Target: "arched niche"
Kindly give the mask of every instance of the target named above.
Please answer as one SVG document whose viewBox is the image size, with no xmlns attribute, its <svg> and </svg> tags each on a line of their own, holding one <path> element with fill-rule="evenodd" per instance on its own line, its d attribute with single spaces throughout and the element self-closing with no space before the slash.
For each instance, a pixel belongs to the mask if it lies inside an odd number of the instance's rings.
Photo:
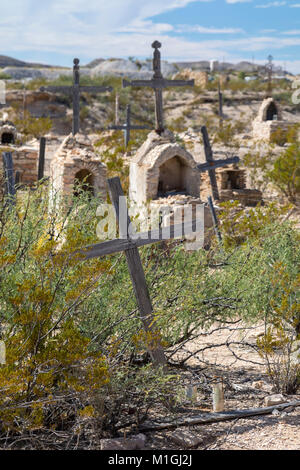
<svg viewBox="0 0 300 470">
<path fill-rule="evenodd" d="M 160 197 L 167 195 L 167 193 L 185 193 L 187 190 L 187 186 L 186 175 L 188 168 L 184 161 L 178 156 L 174 156 L 174 157 L 166 161 L 159 167 L 159 171 L 158 192 L 157 196 Z"/>
<path fill-rule="evenodd" d="M 14 144 L 15 140 L 14 138 L 14 134 L 10 132 L 3 132 L 1 136 L 1 144 Z"/>
<path fill-rule="evenodd" d="M 278 110 L 276 104 L 272 101 L 271 101 L 266 110 L 266 121 L 272 121 L 278 118 Z M 275 115 L 277 117 L 274 119 Z"/>
<path fill-rule="evenodd" d="M 74 196 L 78 196 L 80 192 L 85 191 L 89 193 L 94 195 L 94 176 L 90 170 L 83 168 L 76 173 L 74 179 Z"/>
</svg>

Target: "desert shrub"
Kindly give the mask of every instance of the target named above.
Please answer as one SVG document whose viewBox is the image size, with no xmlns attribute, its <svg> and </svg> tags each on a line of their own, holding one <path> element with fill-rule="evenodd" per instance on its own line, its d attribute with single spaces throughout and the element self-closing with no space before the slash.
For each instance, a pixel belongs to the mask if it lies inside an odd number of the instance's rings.
<svg viewBox="0 0 300 470">
<path fill-rule="evenodd" d="M 8 80 L 12 78 L 9 74 L 2 72 L 0 72 L 0 80 Z"/>
<path fill-rule="evenodd" d="M 147 343 L 140 341 L 141 324 L 136 318 L 136 306 L 134 300 L 128 297 L 123 284 L 117 286 L 121 296 L 112 298 L 107 295 L 111 290 L 114 275 L 120 256 L 83 261 L 81 254 L 73 255 L 75 250 L 97 241 L 96 232 L 97 223 L 96 210 L 100 201 L 77 188 L 78 197 L 60 201 L 61 209 L 58 213 L 54 208 L 49 213 L 49 202 L 44 187 L 40 186 L 34 191 L 19 192 L 15 210 L 8 207 L 4 198 L 0 205 L 0 262 L 1 266 L 0 285 L 0 339 L 6 344 L 6 363 L 0 367 L 0 438 L 5 433 L 8 443 L 18 442 L 16 436 L 21 433 L 28 445 L 40 447 L 39 440 L 42 434 L 50 447 L 61 433 L 66 436 L 64 445 L 76 446 L 80 442 L 97 442 L 101 436 L 112 435 L 128 416 L 123 410 L 134 406 L 133 421 L 147 413 L 148 407 L 157 401 L 159 394 L 167 402 L 160 393 L 176 380 L 172 376 L 142 367 L 128 369 L 132 352 L 144 353 Z M 124 274 L 126 263 L 120 263 L 120 275 Z M 106 296 L 112 304 L 106 308 Z"/>
<path fill-rule="evenodd" d="M 51 119 L 47 117 L 37 118 L 33 117 L 28 111 L 25 111 L 24 118 L 17 118 L 14 122 L 19 132 L 28 138 L 33 138 L 31 137 L 39 138 L 46 134 L 50 131 L 52 127 L 52 123 Z"/>
<path fill-rule="evenodd" d="M 47 214 L 47 198 L 41 198 L 41 189 L 35 194 L 27 193 L 22 195 L 23 203 L 18 202 L 16 212 L 9 209 L 5 203 L 1 206 L 0 241 L 1 275 L 0 279 L 1 327 L 2 338 L 6 346 L 6 364 L 0 368 L 1 381 L 0 394 L 0 416 L 2 428 L 9 430 L 32 429 L 54 424 L 50 416 L 59 414 L 62 420 L 67 419 L 74 413 L 73 400 L 79 400 L 82 404 L 77 411 L 79 413 L 91 394 L 106 383 L 109 377 L 106 361 L 101 353 L 93 353 L 88 350 L 89 340 L 81 333 L 76 314 L 80 305 L 89 295 L 109 266 L 109 262 L 100 260 L 82 264 L 79 256 L 73 258 L 69 256 L 70 252 L 92 239 L 93 224 L 89 223 L 90 230 L 82 230 L 82 223 L 92 221 L 92 208 L 87 211 L 87 201 L 82 200 L 73 207 L 67 221 L 55 214 Z M 57 254 L 63 237 L 63 253 Z"/>
<path fill-rule="evenodd" d="M 292 276 L 281 262 L 274 265 L 273 274 L 273 278 L 271 277 L 272 292 L 276 293 L 270 302 L 270 311 L 265 319 L 265 333 L 257 339 L 260 354 L 264 359 L 267 366 L 267 371 L 276 392 L 290 394 L 296 393 L 300 385 L 300 318 L 299 297 L 300 275 Z"/>
<path fill-rule="evenodd" d="M 287 148 L 274 162 L 273 168 L 266 173 L 267 178 L 287 197 L 289 201 L 295 203 L 300 192 L 300 147 L 299 143 L 294 143 Z"/>
<path fill-rule="evenodd" d="M 237 134 L 239 129 L 236 125 L 231 123 L 231 122 L 225 120 L 216 132 L 214 140 L 216 142 L 220 142 L 229 147 L 236 146 L 236 142 L 234 138 L 236 134 Z"/>
<path fill-rule="evenodd" d="M 164 374 L 146 364 L 149 338 L 143 331 L 124 254 L 82 262 L 82 255 L 71 256 L 75 249 L 96 242 L 97 208 L 99 200 L 79 191 L 78 197 L 67 201 L 60 212 L 50 211 L 48 199 L 41 185 L 35 192 L 19 192 L 15 210 L 10 210 L 2 199 L 0 207 L 0 273 L 1 339 L 6 343 L 7 361 L 0 368 L 0 429 L 5 442 L 18 444 L 17 435 L 36 447 L 96 446 L 100 437 L 114 435 L 129 426 L 134 427 L 144 419 L 154 407 L 172 408 L 173 402 L 169 398 L 175 389 L 181 392 L 177 374 Z M 180 240 L 143 247 L 140 251 L 153 304 L 155 321 L 168 357 L 177 364 L 170 349 L 184 348 L 185 342 L 196 337 L 200 328 L 206 329 L 216 322 L 220 324 L 241 317 L 250 322 L 262 319 L 275 320 L 280 314 L 282 292 L 274 282 L 274 273 L 279 265 L 283 267 L 291 284 L 296 282 L 300 258 L 298 233 L 288 224 L 281 221 L 275 209 L 258 208 L 248 214 L 244 212 L 236 219 L 228 213 L 228 221 L 220 223 L 224 236 L 223 248 L 213 243 L 211 250 L 186 252 Z M 225 236 L 228 231 L 228 244 Z"/>
</svg>

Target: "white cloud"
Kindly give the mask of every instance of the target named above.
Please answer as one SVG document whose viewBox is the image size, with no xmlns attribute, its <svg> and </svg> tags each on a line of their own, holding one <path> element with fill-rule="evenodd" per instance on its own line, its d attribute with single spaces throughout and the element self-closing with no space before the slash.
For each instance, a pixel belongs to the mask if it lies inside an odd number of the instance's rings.
<svg viewBox="0 0 300 470">
<path fill-rule="evenodd" d="M 178 26 L 174 28 L 175 32 L 185 33 L 188 32 L 194 32 L 204 34 L 231 34 L 244 33 L 244 31 L 240 28 L 223 28 L 205 27 L 198 25 L 178 25 Z"/>
<path fill-rule="evenodd" d="M 247 3 L 253 1 L 251 0 L 226 0 L 226 3 L 230 4 L 243 3 Z"/>
<path fill-rule="evenodd" d="M 279 7 L 284 6 L 288 3 L 285 1 L 274 1 L 266 4 L 256 5 L 255 8 L 266 8 Z"/>
<path fill-rule="evenodd" d="M 174 26 L 166 22 L 154 23 L 154 16 L 195 2 L 215 0 L 135 0 L 90 0 L 86 3 L 81 0 L 54 0 L 46 2 L 35 0 L 11 0 L 1 5 L 0 34 L 1 53 L 19 56 L 23 53 L 48 57 L 78 56 L 83 63 L 98 57 L 152 57 L 151 42 L 156 39 L 163 43 L 162 58 L 168 60 L 209 60 L 213 58 L 229 61 L 236 61 L 237 54 L 244 55 L 243 60 L 250 58 L 254 51 L 266 51 L 266 57 L 269 50 L 280 49 L 291 46 L 300 46 L 300 33 L 275 36 L 274 31 L 267 30 L 254 37 L 247 36 L 241 28 L 225 27 L 212 27 L 184 25 Z M 188 39 L 181 34 L 175 35 L 181 28 L 182 33 L 193 31 L 197 33 L 209 35 L 212 39 L 200 40 Z M 240 34 L 239 39 L 232 39 L 228 34 Z M 245 1 L 227 0 L 227 3 L 246 3 Z M 214 37 L 213 34 L 226 36 Z"/>
<path fill-rule="evenodd" d="M 288 35 L 299 35 L 300 37 L 300 29 L 297 30 L 296 28 L 295 30 L 291 30 L 282 32 L 281 34 Z"/>
<path fill-rule="evenodd" d="M 300 4 L 293 4 L 288 6 L 291 8 L 300 8 Z"/>
</svg>

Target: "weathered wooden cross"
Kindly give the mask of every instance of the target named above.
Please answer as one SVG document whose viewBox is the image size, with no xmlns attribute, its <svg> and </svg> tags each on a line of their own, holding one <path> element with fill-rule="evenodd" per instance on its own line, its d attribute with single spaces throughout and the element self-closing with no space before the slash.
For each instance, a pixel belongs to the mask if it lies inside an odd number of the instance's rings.
<svg viewBox="0 0 300 470">
<path fill-rule="evenodd" d="M 149 346 L 149 353 L 154 364 L 159 365 L 165 365 L 166 361 L 164 351 L 159 341 L 156 327 L 153 316 L 153 309 L 140 256 L 138 251 L 138 247 L 160 242 L 164 240 L 177 238 L 203 230 L 204 225 L 203 220 L 197 219 L 191 220 L 167 227 L 163 227 L 142 233 L 132 233 L 131 224 L 126 203 L 120 181 L 119 177 L 108 179 L 108 184 L 111 201 L 113 203 L 119 227 L 120 238 L 89 246 L 75 252 L 83 255 L 84 259 L 90 259 L 124 251 L 126 258 L 138 306 L 142 323 L 145 331 L 153 333 L 154 339 L 153 344 Z"/>
<path fill-rule="evenodd" d="M 212 218 L 213 222 L 214 230 L 219 242 L 221 243 L 222 241 L 222 237 L 221 233 L 219 229 L 219 225 L 217 216 L 214 205 L 213 206 L 213 201 L 210 195 L 208 198 L 208 203 Z"/>
<path fill-rule="evenodd" d="M 218 84 L 218 94 L 219 112 L 219 117 L 220 127 L 222 127 L 223 123 L 223 93 L 222 95 L 220 81 L 219 79 Z"/>
<path fill-rule="evenodd" d="M 225 159 L 213 160 L 213 154 L 209 139 L 208 133 L 206 127 L 207 126 L 202 126 L 201 131 L 203 138 L 204 149 L 205 151 L 206 163 L 201 164 L 197 165 L 198 171 L 203 172 L 208 171 L 212 190 L 213 200 L 220 200 L 219 195 L 216 177 L 215 169 L 219 167 L 223 167 L 229 164 L 237 163 L 241 160 L 236 156 Z"/>
<path fill-rule="evenodd" d="M 40 141 L 39 154 L 38 174 L 38 181 L 42 180 L 44 178 L 44 174 L 45 156 L 46 141 L 45 137 L 41 137 Z"/>
<path fill-rule="evenodd" d="M 161 42 L 156 41 L 151 45 L 154 49 L 153 64 L 153 68 L 154 74 L 151 80 L 138 80 L 128 81 L 123 78 L 123 87 L 127 87 L 131 86 L 138 87 L 150 87 L 154 89 L 155 93 L 155 104 L 156 126 L 156 132 L 160 134 L 164 131 L 163 114 L 163 107 L 162 90 L 167 87 L 186 86 L 194 86 L 194 80 L 185 81 L 183 80 L 168 80 L 164 78 L 161 72 L 161 57 L 160 53 L 159 48 L 161 48 Z"/>
<path fill-rule="evenodd" d="M 124 143 L 126 149 L 130 140 L 130 131 L 132 130 L 136 130 L 149 129 L 149 127 L 148 126 L 140 125 L 135 125 L 131 124 L 131 106 L 127 104 L 126 113 L 126 123 L 122 125 L 118 124 L 113 125 L 108 127 L 110 128 L 108 129 L 119 130 L 123 130 L 124 134 Z"/>
<path fill-rule="evenodd" d="M 6 194 L 8 197 L 8 203 L 11 205 L 15 205 L 15 200 L 16 192 L 15 183 L 14 168 L 13 164 L 12 153 L 10 152 L 5 152 L 2 154 L 4 171 L 5 185 L 5 190 Z"/>
<path fill-rule="evenodd" d="M 80 93 L 84 92 L 97 94 L 96 93 L 110 92 L 114 89 L 112 87 L 96 86 L 80 86 L 80 74 L 79 59 L 75 58 L 73 62 L 74 62 L 73 71 L 73 86 L 55 86 L 41 87 L 40 90 L 60 93 L 64 93 L 73 96 L 73 127 L 72 131 L 74 135 L 78 133 L 80 128 Z"/>
</svg>

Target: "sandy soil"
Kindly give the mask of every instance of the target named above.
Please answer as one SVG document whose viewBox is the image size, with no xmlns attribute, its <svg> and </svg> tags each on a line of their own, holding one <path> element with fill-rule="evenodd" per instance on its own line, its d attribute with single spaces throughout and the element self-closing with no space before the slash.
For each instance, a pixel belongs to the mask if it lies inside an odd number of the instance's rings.
<svg viewBox="0 0 300 470">
<path fill-rule="evenodd" d="M 195 341 L 188 345 L 184 354 L 195 353 L 199 350 L 203 349 L 188 361 L 190 371 L 182 372 L 182 382 L 187 385 L 192 383 L 197 389 L 197 396 L 195 401 L 189 401 L 184 397 L 182 403 L 176 410 L 176 416 L 191 416 L 212 411 L 212 403 L 211 382 L 215 376 L 222 377 L 225 391 L 225 411 L 264 407 L 264 398 L 275 393 L 271 383 L 265 372 L 263 361 L 253 347 L 256 343 L 256 339 L 263 331 L 263 325 L 257 325 L 251 328 L 243 328 L 243 324 L 236 327 L 216 331 L 210 336 L 201 336 Z M 300 449 L 300 406 L 280 412 L 277 410 L 272 414 L 244 419 L 238 419 L 211 424 L 179 427 L 184 430 L 199 438 L 199 443 L 192 448 L 202 450 L 265 450 Z M 175 430 L 151 431 L 147 432 L 147 449 L 184 449 L 191 448 L 188 444 L 180 446 L 173 441 L 172 436 Z M 287 402 L 300 400 L 300 393 L 296 395 L 284 396 Z M 219 344 L 224 346 L 209 349 Z"/>
</svg>

